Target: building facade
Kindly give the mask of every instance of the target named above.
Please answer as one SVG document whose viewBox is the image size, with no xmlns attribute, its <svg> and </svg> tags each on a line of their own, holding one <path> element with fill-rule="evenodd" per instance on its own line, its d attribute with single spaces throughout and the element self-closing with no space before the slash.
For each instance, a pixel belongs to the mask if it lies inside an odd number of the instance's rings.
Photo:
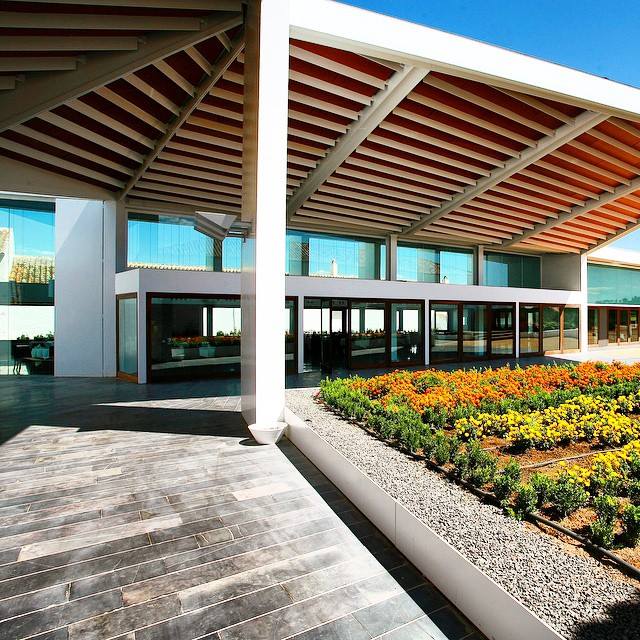
<svg viewBox="0 0 640 640">
<path fill-rule="evenodd" d="M 633 342 L 638 333 L 634 269 L 591 256 L 640 225 L 640 90 L 460 37 L 325 0 L 234 0 L 188 7 L 138 6 L 116 1 L 72 22 L 64 3 L 52 3 L 47 15 L 18 6 L 3 14 L 4 24 L 16 33 L 0 41 L 4 72 L 0 79 L 0 190 L 14 194 L 38 194 L 51 210 L 28 214 L 27 196 L 5 197 L 0 221 L 3 367 L 10 372 L 16 359 L 60 376 L 120 376 L 138 382 L 196 375 L 241 375 L 243 414 L 249 422 L 272 422 L 283 418 L 285 372 L 391 367 L 559 353 Z M 55 225 L 37 222 L 53 214 Z M 21 232 L 27 223 L 39 232 Z"/>
<path fill-rule="evenodd" d="M 589 257 L 523 253 L 400 241 L 393 237 L 358 236 L 287 229 L 284 267 L 286 280 L 281 322 L 286 373 L 337 372 L 548 355 L 639 343 L 640 259 L 636 252 L 604 247 Z M 0 212 L 3 216 L 0 282 L 5 289 L 0 312 L 3 374 L 53 374 L 62 375 L 118 376 L 139 383 L 206 377 L 240 376 L 242 333 L 241 292 L 242 237 L 213 238 L 197 230 L 191 216 L 130 210 L 99 201 L 36 198 L 6 194 Z"/>
</svg>

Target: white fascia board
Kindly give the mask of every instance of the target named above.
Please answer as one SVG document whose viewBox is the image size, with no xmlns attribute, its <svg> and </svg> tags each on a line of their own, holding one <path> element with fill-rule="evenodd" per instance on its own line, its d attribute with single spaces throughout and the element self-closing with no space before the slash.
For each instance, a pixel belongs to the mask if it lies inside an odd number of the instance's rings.
<svg viewBox="0 0 640 640">
<path fill-rule="evenodd" d="M 590 252 L 587 252 L 589 262 L 595 262 L 640 268 L 640 242 L 638 250 L 622 249 L 616 247 L 606 246 L 602 246 Z M 628 233 L 639 229 L 636 225 L 636 229 L 630 229 Z M 623 236 L 619 235 L 613 240 L 618 240 Z"/>
<path fill-rule="evenodd" d="M 328 0 L 290 0 L 290 24 L 292 37 L 404 63 L 474 77 L 479 80 L 549 97 L 599 111 L 605 110 L 636 119 L 640 118 L 640 90 L 633 87 L 478 41 Z"/>
</svg>

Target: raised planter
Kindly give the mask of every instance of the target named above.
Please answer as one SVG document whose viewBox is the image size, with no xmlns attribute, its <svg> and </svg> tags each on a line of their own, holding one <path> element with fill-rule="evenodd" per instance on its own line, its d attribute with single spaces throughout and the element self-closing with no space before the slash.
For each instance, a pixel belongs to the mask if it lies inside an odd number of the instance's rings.
<svg viewBox="0 0 640 640">
<path fill-rule="evenodd" d="M 295 414 L 286 407 L 285 418 L 288 425 L 287 436 L 293 444 L 335 484 L 346 496 L 440 591 L 486 635 L 493 640 L 512 640 L 519 638 L 542 640 L 563 640 L 561 636 L 467 559 L 427 525 L 416 517 L 309 427 Z"/>
</svg>

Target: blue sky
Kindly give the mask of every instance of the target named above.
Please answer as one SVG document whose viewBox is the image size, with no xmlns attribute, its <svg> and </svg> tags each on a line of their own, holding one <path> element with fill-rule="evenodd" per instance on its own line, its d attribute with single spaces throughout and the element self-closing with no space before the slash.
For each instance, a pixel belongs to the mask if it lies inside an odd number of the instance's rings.
<svg viewBox="0 0 640 640">
<path fill-rule="evenodd" d="M 483 41 L 632 85 L 640 88 L 640 21 L 637 2 L 619 0 L 615 3 L 591 0 L 368 0 L 340 0 L 346 3 Z M 640 251 L 640 230 L 621 240 L 614 245 Z"/>
</svg>

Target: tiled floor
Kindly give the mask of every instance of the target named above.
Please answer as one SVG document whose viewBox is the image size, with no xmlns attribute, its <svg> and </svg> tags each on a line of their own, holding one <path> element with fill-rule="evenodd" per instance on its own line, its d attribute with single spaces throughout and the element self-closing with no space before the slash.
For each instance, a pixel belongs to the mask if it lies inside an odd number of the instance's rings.
<svg viewBox="0 0 640 640">
<path fill-rule="evenodd" d="M 87 640 L 114 638 L 118 640 L 337 639 L 441 640 L 481 638 L 315 467 L 287 442 L 278 447 L 257 447 L 249 440 L 238 411 L 238 398 L 229 396 L 210 397 L 212 382 L 141 387 L 105 380 L 21 379 L 0 379 L 0 413 L 7 441 L 0 446 L 0 639 Z"/>
</svg>

